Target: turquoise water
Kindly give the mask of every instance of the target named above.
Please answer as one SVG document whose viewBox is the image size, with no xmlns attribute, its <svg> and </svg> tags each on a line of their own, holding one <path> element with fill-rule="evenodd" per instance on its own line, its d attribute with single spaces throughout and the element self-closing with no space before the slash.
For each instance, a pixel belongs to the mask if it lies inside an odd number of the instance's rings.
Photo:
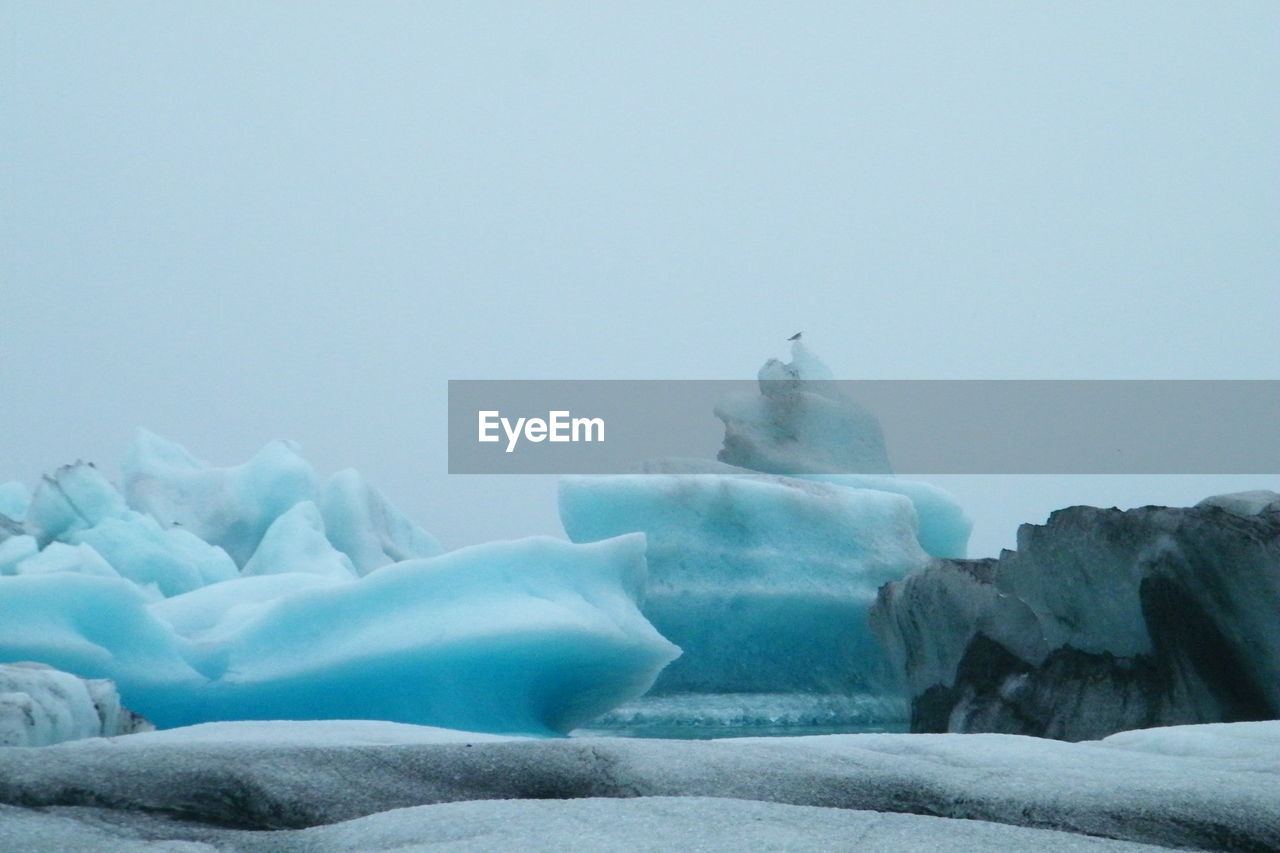
<svg viewBox="0 0 1280 853">
<path fill-rule="evenodd" d="M 706 740 L 728 738 L 753 737 L 787 737 L 839 734 L 878 733 L 905 733 L 909 731 L 907 723 L 837 726 L 767 726 L 655 725 L 604 727 L 590 727 L 578 729 L 571 733 L 570 737 L 614 737 Z"/>
</svg>

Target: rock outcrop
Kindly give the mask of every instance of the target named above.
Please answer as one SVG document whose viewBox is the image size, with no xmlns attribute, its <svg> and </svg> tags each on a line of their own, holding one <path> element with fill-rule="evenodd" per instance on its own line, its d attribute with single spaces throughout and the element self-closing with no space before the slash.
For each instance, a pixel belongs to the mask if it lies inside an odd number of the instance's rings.
<svg viewBox="0 0 1280 853">
<path fill-rule="evenodd" d="M 1260 720 L 1280 717 L 1280 494 L 1254 493 L 1210 498 L 1193 508 L 1145 507 L 1128 511 L 1077 506 L 1053 513 L 1046 524 L 1021 526 L 1017 549 L 990 560 L 936 560 L 922 571 L 882 587 L 872 611 L 871 627 L 909 683 L 913 732 L 1003 732 L 1075 740 L 1095 739 L 1122 730 L 1175 724 Z"/>
</svg>

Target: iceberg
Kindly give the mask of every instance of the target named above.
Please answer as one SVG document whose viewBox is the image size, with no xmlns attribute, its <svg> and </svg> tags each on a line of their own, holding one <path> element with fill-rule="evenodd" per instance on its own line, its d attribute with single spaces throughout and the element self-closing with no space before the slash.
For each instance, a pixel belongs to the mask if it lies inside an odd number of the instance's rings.
<svg viewBox="0 0 1280 853">
<path fill-rule="evenodd" d="M 24 534 L 19 534 L 0 538 L 0 575 L 15 574 L 17 565 L 40 552 L 35 537 Z"/>
<path fill-rule="evenodd" d="M 83 544 L 74 546 L 59 542 L 54 542 L 44 549 L 17 564 L 14 568 L 13 574 L 20 575 L 45 574 L 59 572 L 66 572 L 103 577 L 120 577 L 118 573 L 98 553 L 92 546 Z"/>
<path fill-rule="evenodd" d="M 644 692 L 678 650 L 655 631 L 634 606 L 645 572 L 643 536 L 633 535 L 581 546 L 548 537 L 476 546 L 429 559 L 401 562 L 358 580 L 336 581 L 332 576 L 303 573 L 251 576 L 222 582 L 154 603 L 127 579 L 64 573 L 0 577 L 0 660 L 36 660 L 84 677 L 113 679 L 127 704 L 163 728 L 215 720 L 364 718 L 536 735 L 563 733 Z"/>
<path fill-rule="evenodd" d="M 725 438 L 717 459 L 725 463 L 762 472 L 787 475 L 834 473 L 889 474 L 891 470 L 880 424 L 873 414 L 841 393 L 829 368 L 798 340 L 791 343 L 792 362 L 786 363 L 771 358 L 758 372 L 759 395 L 744 393 L 725 396 L 715 407 L 715 414 L 725 425 Z"/>
<path fill-rule="evenodd" d="M 715 411 L 726 427 L 719 460 L 663 459 L 642 463 L 636 475 L 561 478 L 559 497 L 561 521 L 571 541 L 588 542 L 639 530 L 647 536 L 650 573 L 641 608 L 658 629 L 685 653 L 663 672 L 648 697 L 612 712 L 600 725 L 612 728 L 663 728 L 673 725 L 797 726 L 844 729 L 905 724 L 907 709 L 901 681 L 869 629 L 867 614 L 879 587 L 925 567 L 932 556 L 964 554 L 971 524 L 954 500 L 939 488 L 892 477 L 875 416 L 841 396 L 828 368 L 797 341 L 790 364 L 771 359 L 760 371 L 760 395 L 728 398 Z"/>
<path fill-rule="evenodd" d="M 334 474 L 325 484 L 320 504 L 327 536 L 333 546 L 346 555 L 359 573 L 363 575 L 390 563 L 416 558 L 431 557 L 443 553 L 443 549 L 434 537 L 401 514 L 391 502 L 369 484 L 352 468 Z"/>
<path fill-rule="evenodd" d="M 163 596 L 177 595 L 209 584 L 238 577 L 237 568 L 226 552 L 207 543 L 180 527 L 164 529 L 151 517 L 128 509 L 118 517 L 106 518 L 89 528 L 71 531 L 64 536 L 65 541 L 93 548 L 120 575 Z"/>
<path fill-rule="evenodd" d="M 60 468 L 51 476 L 45 476 L 37 488 L 26 511 L 24 522 L 26 531 L 37 539 L 41 547 L 73 531 L 92 527 L 104 519 L 118 517 L 127 510 L 123 497 L 92 464 L 78 462 Z"/>
<path fill-rule="evenodd" d="M 23 662 L 0 665 L 0 746 L 44 746 L 76 739 L 114 736 L 152 730 L 150 723 L 123 706 L 114 685 L 110 681 L 82 679 L 42 664 Z"/>
<path fill-rule="evenodd" d="M 865 614 L 881 584 L 923 566 L 928 560 L 915 541 L 915 519 L 908 499 L 884 492 L 846 489 L 787 478 L 637 475 L 604 478 L 578 477 L 561 479 L 560 511 L 565 530 L 574 542 L 590 542 L 639 530 L 647 537 L 649 573 L 642 609 L 658 630 L 683 648 L 685 654 L 663 672 L 654 693 L 860 693 L 889 690 L 893 682 L 866 624 Z"/>
<path fill-rule="evenodd" d="M 1146 726 L 1248 721 L 1280 717 L 1280 494 L 1251 493 L 1206 499 L 1194 508 L 1144 507 L 1127 511 L 1078 506 L 1053 512 L 1045 525 L 1021 525 L 1016 550 L 982 561 L 939 560 L 918 573 L 884 587 L 872 612 L 872 626 L 910 686 L 913 731 L 1004 732 L 1079 741 Z"/>
<path fill-rule="evenodd" d="M 236 565 L 222 549 L 209 545 L 181 526 L 162 527 L 154 517 L 129 508 L 120 492 L 90 463 L 79 462 L 61 468 L 52 476 L 46 477 L 36 490 L 23 523 L 24 537 L 31 539 L 40 551 L 15 564 L 12 573 L 67 571 L 125 577 L 161 596 L 175 595 L 212 583 L 239 576 Z M 0 574 L 11 559 L 0 553 Z M 12 550 L 29 548 L 14 544 Z"/>
<path fill-rule="evenodd" d="M 320 489 L 315 473 L 292 445 L 275 442 L 241 467 L 213 468 L 174 444 L 142 430 L 129 453 L 124 496 L 89 463 L 66 466 L 44 480 L 0 544 L 0 661 L 37 661 L 82 678 L 112 680 L 127 703 L 163 728 L 217 720 L 363 718 L 537 735 L 561 734 L 644 692 L 678 651 L 636 609 L 647 572 L 644 536 L 634 534 L 581 545 L 544 537 L 443 552 L 436 540 L 402 515 L 354 471 L 339 472 Z"/>
<path fill-rule="evenodd" d="M 244 577 L 286 572 L 295 572 L 331 576 L 342 579 L 355 579 L 356 571 L 349 557 L 334 548 L 326 537 L 324 522 L 316 505 L 310 501 L 302 501 L 277 518 L 268 529 L 254 553 L 241 571 Z"/>
<path fill-rule="evenodd" d="M 9 521 L 19 523 L 23 521 L 30 502 L 30 495 L 25 485 L 17 481 L 0 482 L 0 517 Z"/>
<path fill-rule="evenodd" d="M 153 516 L 164 528 L 179 526 L 206 542 L 221 548 L 240 566 L 245 565 L 273 521 L 300 501 L 315 499 L 318 486 L 317 475 L 291 442 L 275 442 L 266 446 L 245 465 L 218 469 L 193 457 L 184 447 L 141 429 L 123 463 L 125 493 L 130 507 Z"/>
</svg>

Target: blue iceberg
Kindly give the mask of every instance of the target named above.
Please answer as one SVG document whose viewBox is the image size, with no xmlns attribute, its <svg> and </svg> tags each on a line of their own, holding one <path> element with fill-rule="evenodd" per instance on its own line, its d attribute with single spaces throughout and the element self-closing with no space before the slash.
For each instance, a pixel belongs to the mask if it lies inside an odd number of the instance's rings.
<svg viewBox="0 0 1280 853">
<path fill-rule="evenodd" d="M 293 446 L 277 442 L 239 468 L 212 468 L 171 443 L 143 431 L 125 464 L 127 501 L 91 464 L 69 465 L 44 481 L 27 503 L 22 492 L 6 487 L 7 515 L 0 537 L 0 662 L 36 661 L 84 678 L 114 680 L 126 705 L 164 728 L 217 720 L 365 718 L 483 731 L 545 735 L 564 733 L 645 692 L 679 650 L 659 634 L 637 608 L 647 572 L 644 536 L 635 533 L 585 545 L 546 537 L 485 544 L 448 553 L 353 472 L 340 472 L 323 485 Z"/>
<path fill-rule="evenodd" d="M 649 578 L 641 608 L 658 630 L 682 648 L 684 654 L 661 674 L 649 695 L 609 715 L 610 727 L 731 726 L 804 726 L 839 729 L 904 726 L 908 714 L 904 687 L 869 628 L 868 613 L 880 586 L 926 567 L 934 556 L 963 556 L 971 524 L 955 501 L 940 488 L 892 477 L 879 425 L 871 413 L 840 395 L 826 366 L 797 341 L 791 363 L 770 360 L 760 371 L 760 394 L 729 397 L 715 409 L 726 428 L 719 460 L 669 459 L 644 463 L 637 475 L 562 478 L 559 496 L 561 521 L 573 542 L 593 542 L 639 530 L 647 536 Z"/>
</svg>

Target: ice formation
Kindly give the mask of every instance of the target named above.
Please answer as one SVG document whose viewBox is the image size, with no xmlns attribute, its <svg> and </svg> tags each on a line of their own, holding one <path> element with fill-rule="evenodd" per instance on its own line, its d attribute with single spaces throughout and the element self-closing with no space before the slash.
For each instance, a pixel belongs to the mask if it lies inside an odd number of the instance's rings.
<svg viewBox="0 0 1280 853">
<path fill-rule="evenodd" d="M 888 474 L 891 470 L 879 422 L 872 413 L 841 393 L 829 368 L 799 341 L 792 342 L 792 361 L 787 364 L 771 358 L 758 372 L 759 394 L 740 393 L 728 396 L 717 404 L 715 414 L 725 425 L 724 445 L 717 458 L 722 462 L 754 470 L 785 475 L 835 473 Z"/>
<path fill-rule="evenodd" d="M 326 483 L 320 496 L 325 534 L 336 549 L 346 554 L 358 572 L 363 575 L 390 563 L 416 558 L 436 556 L 444 551 L 436 539 L 409 520 L 354 470 L 348 469 L 334 474 Z"/>
<path fill-rule="evenodd" d="M 617 738 L 506 739 L 389 724 L 244 722 L 83 741 L 34 750 L 0 750 L 0 850 L 175 850 L 179 838 L 194 848 L 252 851 L 574 849 L 831 850 L 1274 850 L 1280 847 L 1280 824 L 1275 819 L 1280 746 L 1280 722 L 1195 726 L 1127 733 L 1098 742 L 1073 744 L 1014 736 L 877 734 L 686 741 Z"/>
<path fill-rule="evenodd" d="M 0 534 L 0 661 L 33 660 L 85 677 L 113 679 L 128 705 L 164 727 L 214 720 L 367 718 L 536 735 L 567 731 L 644 691 L 679 650 L 659 635 L 635 607 L 646 573 L 644 537 L 633 534 L 583 546 L 545 537 L 483 545 L 443 554 L 436 540 L 406 519 L 353 471 L 340 472 L 323 485 L 293 446 L 277 442 L 238 468 L 213 469 L 171 442 L 141 431 L 124 467 L 126 500 L 93 466 L 78 462 L 43 480 L 25 507 L 22 492 L 5 487 L 8 525 Z"/>
<path fill-rule="evenodd" d="M 879 586 L 926 566 L 930 555 L 963 555 L 970 524 L 952 498 L 938 488 L 891 477 L 878 424 L 872 415 L 839 395 L 828 368 L 797 341 L 789 365 L 770 360 L 760 371 L 760 395 L 727 399 L 716 410 L 727 428 L 720 460 L 670 459 L 644 463 L 636 475 L 562 478 L 560 489 L 561 520 L 572 541 L 588 542 L 639 530 L 647 537 L 650 574 L 642 609 L 660 631 L 683 649 L 684 655 L 665 670 L 648 697 L 611 712 L 604 724 L 621 727 L 698 724 L 779 725 L 844 728 L 905 722 L 907 711 L 900 684 L 867 626 L 867 612 Z"/>
<path fill-rule="evenodd" d="M 1194 508 L 1145 507 L 1126 511 L 1079 506 L 1053 513 L 1046 524 L 1020 527 L 1017 551 L 1005 551 L 998 560 L 965 561 L 943 560 L 883 590 L 873 612 L 873 626 L 911 686 L 913 731 L 997 731 L 1078 740 L 1145 726 L 1269 719 L 1280 715 L 1280 497 L 1271 492 L 1209 498 Z"/>
<path fill-rule="evenodd" d="M 75 739 L 118 735 L 146 731 L 152 728 L 149 722 L 121 705 L 117 690 L 110 681 L 82 679 L 42 664 L 23 662 L 0 665 L 0 746 L 43 746 Z"/>
<path fill-rule="evenodd" d="M 891 691 L 891 683 L 864 618 L 879 586 L 925 564 L 927 557 L 915 541 L 915 520 L 909 500 L 897 494 L 847 489 L 786 478 L 637 475 L 622 477 L 562 479 L 560 491 L 561 518 L 571 540 L 596 541 L 638 529 L 646 534 L 650 574 L 642 609 L 659 631 L 679 644 L 685 655 L 666 669 L 655 686 L 655 693 L 858 693 Z"/>
<path fill-rule="evenodd" d="M 30 496 L 24 484 L 16 481 L 0 483 L 0 523 L 6 521 L 19 523 L 23 521 L 30 502 Z"/>
</svg>

